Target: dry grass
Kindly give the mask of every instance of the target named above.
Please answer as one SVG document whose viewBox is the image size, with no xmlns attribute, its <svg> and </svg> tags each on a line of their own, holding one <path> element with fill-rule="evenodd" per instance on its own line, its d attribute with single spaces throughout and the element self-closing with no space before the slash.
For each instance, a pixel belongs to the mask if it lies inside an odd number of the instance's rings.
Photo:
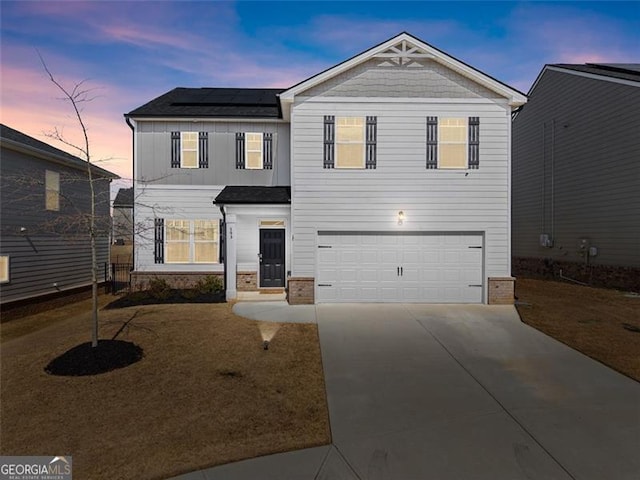
<svg viewBox="0 0 640 480">
<path fill-rule="evenodd" d="M 523 321 L 550 336 L 632 378 L 640 382 L 640 297 L 630 297 L 619 291 L 586 287 L 578 285 L 542 280 L 519 278 L 516 283 L 516 295 L 520 302 L 525 302 L 530 305 L 519 305 L 517 309 Z"/>
<path fill-rule="evenodd" d="M 6 455 L 72 455 L 76 478 L 164 478 L 193 470 L 256 456 L 330 443 L 328 416 L 316 325 L 272 324 L 250 321 L 233 315 L 228 304 L 201 304 L 134 307 L 101 312 L 101 338 L 110 338 L 127 322 L 127 326 L 117 338 L 134 342 L 144 348 L 145 356 L 141 361 L 126 368 L 91 377 L 53 377 L 42 370 L 51 359 L 78 344 L 88 340 L 90 315 L 86 313 L 55 323 L 50 327 L 4 342 L 2 346 L 2 423 L 1 454 Z M 261 328 L 268 335 L 276 330 L 268 352 L 262 349 Z"/>
</svg>

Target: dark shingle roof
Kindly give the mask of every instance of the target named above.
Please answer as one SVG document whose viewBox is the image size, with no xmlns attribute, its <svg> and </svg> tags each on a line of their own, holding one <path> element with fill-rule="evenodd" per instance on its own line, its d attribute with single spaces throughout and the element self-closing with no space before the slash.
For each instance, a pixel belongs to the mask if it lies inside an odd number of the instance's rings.
<svg viewBox="0 0 640 480">
<path fill-rule="evenodd" d="M 33 150 L 37 150 L 50 157 L 52 156 L 70 166 L 86 170 L 86 162 L 83 160 L 66 152 L 27 135 L 3 124 L 0 124 L 0 135 L 1 139 L 18 144 Z M 113 178 L 119 178 L 117 175 L 99 167 L 92 165 L 92 171 L 96 174 Z"/>
<path fill-rule="evenodd" d="M 133 187 L 128 188 L 120 188 L 114 200 L 113 205 L 114 208 L 128 208 L 133 207 Z"/>
<path fill-rule="evenodd" d="M 640 64 L 604 64 L 588 63 L 586 64 L 552 64 L 551 66 L 579 72 L 587 73 L 625 80 L 640 82 Z"/>
<path fill-rule="evenodd" d="M 291 198 L 291 191 L 289 186 L 276 186 L 272 187 L 260 186 L 226 186 L 216 198 L 214 203 L 221 204 L 290 204 Z"/>
<path fill-rule="evenodd" d="M 285 89 L 254 89 L 232 88 L 176 88 L 131 111 L 125 117 L 143 116 L 148 117 L 202 117 L 281 118 L 281 113 L 277 95 Z"/>
</svg>

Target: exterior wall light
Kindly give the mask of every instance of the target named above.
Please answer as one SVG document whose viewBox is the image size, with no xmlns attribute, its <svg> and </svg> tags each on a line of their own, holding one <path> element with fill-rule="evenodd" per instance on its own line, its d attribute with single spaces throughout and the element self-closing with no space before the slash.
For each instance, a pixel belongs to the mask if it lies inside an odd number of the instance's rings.
<svg viewBox="0 0 640 480">
<path fill-rule="evenodd" d="M 267 340 L 266 340 L 264 341 L 263 342 L 263 348 L 264 350 L 268 350 L 269 348 L 269 343 L 271 343 Z"/>
<path fill-rule="evenodd" d="M 403 225 L 405 219 L 405 215 L 403 211 L 402 210 L 398 212 L 398 217 L 397 215 L 398 220 L 397 221 L 398 225 Z"/>
</svg>

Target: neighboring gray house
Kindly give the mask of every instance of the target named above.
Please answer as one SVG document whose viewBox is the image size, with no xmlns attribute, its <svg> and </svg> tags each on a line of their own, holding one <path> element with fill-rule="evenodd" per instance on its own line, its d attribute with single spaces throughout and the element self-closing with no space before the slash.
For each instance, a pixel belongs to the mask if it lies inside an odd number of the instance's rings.
<svg viewBox="0 0 640 480">
<path fill-rule="evenodd" d="M 592 284 L 640 291 L 640 64 L 557 64 L 545 66 L 529 92 L 529 101 L 515 116 L 513 123 L 513 171 L 512 242 L 514 275 L 540 274 L 550 276 L 563 276 Z"/>
<path fill-rule="evenodd" d="M 115 244 L 122 245 L 131 245 L 133 241 L 133 187 L 128 188 L 121 188 L 119 189 L 113 202 L 113 222 L 112 239 Z"/>
<path fill-rule="evenodd" d="M 209 274 L 226 274 L 226 298 L 235 298 L 239 290 L 287 288 L 290 303 L 363 302 L 502 303 L 513 302 L 510 241 L 511 117 L 513 110 L 527 102 L 525 95 L 405 32 L 287 89 L 174 89 L 125 115 L 134 135 L 135 222 L 155 235 L 135 234 L 134 283 L 141 285 L 159 275 L 177 284 Z"/>
<path fill-rule="evenodd" d="M 4 125 L 0 125 L 1 162 L 0 167 L 1 192 L 0 245 L 0 302 L 4 310 L 12 305 L 18 305 L 78 291 L 91 284 L 91 255 L 86 221 L 90 211 L 89 183 L 85 161 Z M 109 183 L 118 176 L 101 168 L 92 166 L 97 199 L 96 205 L 100 235 L 98 241 L 99 281 L 105 280 L 102 264 L 108 261 L 110 215 L 109 210 Z"/>
</svg>

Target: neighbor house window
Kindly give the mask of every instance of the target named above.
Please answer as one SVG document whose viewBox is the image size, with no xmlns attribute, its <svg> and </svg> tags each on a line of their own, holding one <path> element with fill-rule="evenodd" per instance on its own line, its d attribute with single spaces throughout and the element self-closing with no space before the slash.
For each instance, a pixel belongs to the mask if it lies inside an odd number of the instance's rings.
<svg viewBox="0 0 640 480">
<path fill-rule="evenodd" d="M 59 211 L 60 205 L 59 197 L 60 191 L 60 177 L 59 173 L 47 170 L 45 172 L 45 196 L 46 210 Z"/>
<path fill-rule="evenodd" d="M 167 219 L 165 222 L 166 233 L 165 234 L 165 242 L 164 263 L 218 263 L 219 259 L 218 254 L 219 250 L 218 243 L 218 220 L 173 220 Z"/>
<path fill-rule="evenodd" d="M 9 269 L 9 256 L 0 256 L 0 283 L 5 283 L 9 282 L 10 278 Z"/>
<path fill-rule="evenodd" d="M 364 117 L 337 117 L 335 120 L 335 168 L 365 168 L 365 121 Z"/>
<path fill-rule="evenodd" d="M 438 143 L 439 153 L 438 168 L 447 169 L 467 169 L 467 118 L 440 118 L 438 128 Z"/>
<path fill-rule="evenodd" d="M 181 132 L 181 168 L 198 168 L 198 132 Z"/>
<path fill-rule="evenodd" d="M 263 133 L 246 133 L 245 136 L 246 160 L 245 169 L 263 169 Z"/>
</svg>

